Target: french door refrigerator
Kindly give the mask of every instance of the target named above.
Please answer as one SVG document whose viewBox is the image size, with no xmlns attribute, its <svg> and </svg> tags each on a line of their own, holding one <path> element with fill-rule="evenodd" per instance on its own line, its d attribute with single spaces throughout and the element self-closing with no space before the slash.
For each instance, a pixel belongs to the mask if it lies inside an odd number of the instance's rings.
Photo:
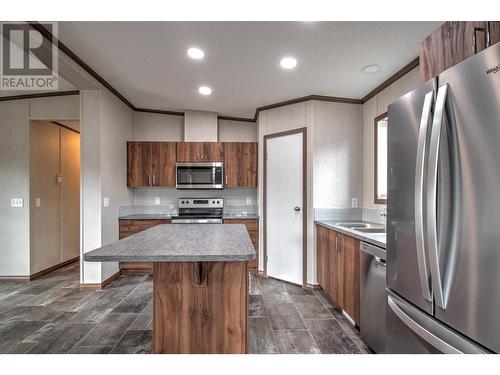
<svg viewBox="0 0 500 375">
<path fill-rule="evenodd" d="M 500 42 L 448 70 L 397 100 L 388 108 L 388 201 L 386 351 L 390 353 L 465 353 L 500 352 Z"/>
</svg>

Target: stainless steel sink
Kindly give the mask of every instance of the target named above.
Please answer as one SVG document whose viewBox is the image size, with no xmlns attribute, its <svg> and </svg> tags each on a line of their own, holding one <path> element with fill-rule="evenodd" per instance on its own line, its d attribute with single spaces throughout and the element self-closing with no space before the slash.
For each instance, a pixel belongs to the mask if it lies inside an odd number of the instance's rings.
<svg viewBox="0 0 500 375">
<path fill-rule="evenodd" d="M 366 223 L 352 223 L 345 222 L 341 223 L 337 223 L 338 226 L 344 227 L 353 230 L 365 233 L 386 233 L 386 229 L 382 225 L 378 224 Z"/>
<path fill-rule="evenodd" d="M 379 227 L 376 228 L 374 227 L 370 228 L 354 228 L 352 229 L 356 230 L 360 232 L 367 233 L 386 233 L 386 229 L 382 227 L 381 228 Z"/>
</svg>

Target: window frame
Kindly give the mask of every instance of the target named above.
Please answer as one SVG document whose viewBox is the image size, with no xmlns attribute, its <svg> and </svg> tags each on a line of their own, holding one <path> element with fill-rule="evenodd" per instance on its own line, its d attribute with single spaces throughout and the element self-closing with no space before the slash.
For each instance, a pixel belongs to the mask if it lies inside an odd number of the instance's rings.
<svg viewBox="0 0 500 375">
<path fill-rule="evenodd" d="M 382 199 L 378 197 L 378 193 L 377 189 L 378 185 L 378 122 L 388 117 L 388 112 L 385 112 L 375 118 L 374 121 L 374 204 L 387 204 L 387 199 Z"/>
</svg>

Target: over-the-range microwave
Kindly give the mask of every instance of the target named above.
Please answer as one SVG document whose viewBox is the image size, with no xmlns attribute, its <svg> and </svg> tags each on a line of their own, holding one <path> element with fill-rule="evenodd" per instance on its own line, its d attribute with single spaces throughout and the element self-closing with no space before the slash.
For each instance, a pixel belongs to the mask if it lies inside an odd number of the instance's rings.
<svg viewBox="0 0 500 375">
<path fill-rule="evenodd" d="M 176 189 L 223 189 L 224 186 L 223 181 L 223 162 L 185 162 L 183 163 L 176 163 Z"/>
</svg>

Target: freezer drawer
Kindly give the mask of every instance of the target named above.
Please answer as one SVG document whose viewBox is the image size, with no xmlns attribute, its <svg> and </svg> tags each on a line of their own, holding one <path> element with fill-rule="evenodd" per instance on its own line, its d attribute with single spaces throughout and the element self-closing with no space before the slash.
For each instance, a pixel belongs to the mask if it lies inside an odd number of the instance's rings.
<svg viewBox="0 0 500 375">
<path fill-rule="evenodd" d="M 471 341 L 449 329 L 431 316 L 418 309 L 389 291 L 387 291 L 386 320 L 386 353 L 397 354 L 430 354 L 435 353 L 458 354 L 474 354 L 489 353 L 489 351 L 479 346 Z"/>
</svg>

